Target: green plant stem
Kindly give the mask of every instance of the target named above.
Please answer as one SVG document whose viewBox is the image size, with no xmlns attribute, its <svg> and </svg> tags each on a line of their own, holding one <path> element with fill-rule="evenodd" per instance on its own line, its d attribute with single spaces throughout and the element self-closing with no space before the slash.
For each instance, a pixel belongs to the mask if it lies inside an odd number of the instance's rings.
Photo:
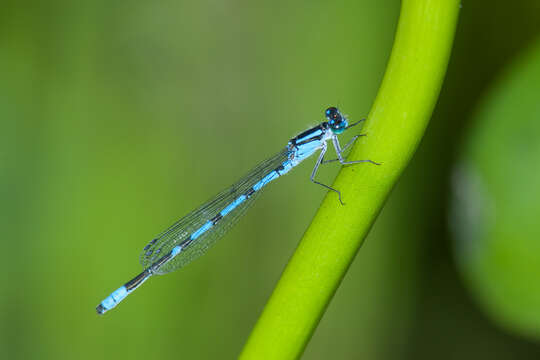
<svg viewBox="0 0 540 360">
<path fill-rule="evenodd" d="M 383 81 L 363 131 L 369 136 L 360 138 L 350 155 L 349 159 L 371 159 L 381 162 L 381 166 L 367 164 L 343 167 L 333 186 L 342 191 L 345 206 L 341 206 L 335 193 L 329 192 L 285 270 L 248 340 L 241 355 L 240 359 L 294 359 L 300 356 L 353 259 L 390 192 L 412 156 L 425 130 L 438 97 L 450 54 L 460 5 L 460 0 L 403 0 L 394 45 Z"/>
</svg>

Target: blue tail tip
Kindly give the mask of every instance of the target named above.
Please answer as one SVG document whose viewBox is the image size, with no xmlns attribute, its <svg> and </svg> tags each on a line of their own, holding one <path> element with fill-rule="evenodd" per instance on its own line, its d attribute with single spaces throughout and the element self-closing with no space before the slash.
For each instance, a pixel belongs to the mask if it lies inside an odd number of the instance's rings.
<svg viewBox="0 0 540 360">
<path fill-rule="evenodd" d="M 108 309 L 107 309 L 101 304 L 99 304 L 96 308 L 97 313 L 100 315 L 104 314 Z"/>
</svg>

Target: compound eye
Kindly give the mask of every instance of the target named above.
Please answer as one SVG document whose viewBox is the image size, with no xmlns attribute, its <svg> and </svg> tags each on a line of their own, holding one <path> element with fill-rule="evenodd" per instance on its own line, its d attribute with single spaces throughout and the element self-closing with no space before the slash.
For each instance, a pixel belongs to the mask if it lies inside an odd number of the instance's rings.
<svg viewBox="0 0 540 360">
<path fill-rule="evenodd" d="M 346 120 L 336 107 L 329 107 L 325 112 L 326 117 L 328 120 L 328 124 L 330 127 L 333 133 L 338 134 L 342 133 L 347 127 L 347 122 Z"/>
<path fill-rule="evenodd" d="M 341 115 L 339 111 L 336 107 L 329 107 L 325 112 L 326 117 L 328 120 L 331 123 L 337 120 L 341 117 Z"/>
</svg>

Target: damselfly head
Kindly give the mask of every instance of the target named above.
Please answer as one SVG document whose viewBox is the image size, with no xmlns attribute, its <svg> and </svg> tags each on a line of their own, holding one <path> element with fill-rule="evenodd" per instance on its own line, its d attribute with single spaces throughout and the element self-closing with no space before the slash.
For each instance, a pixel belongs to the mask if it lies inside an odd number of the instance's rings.
<svg viewBox="0 0 540 360">
<path fill-rule="evenodd" d="M 348 125 L 348 123 L 346 119 L 340 112 L 336 107 L 330 107 L 325 110 L 325 115 L 328 120 L 328 123 L 331 129 L 334 134 L 340 134 L 345 130 Z"/>
</svg>

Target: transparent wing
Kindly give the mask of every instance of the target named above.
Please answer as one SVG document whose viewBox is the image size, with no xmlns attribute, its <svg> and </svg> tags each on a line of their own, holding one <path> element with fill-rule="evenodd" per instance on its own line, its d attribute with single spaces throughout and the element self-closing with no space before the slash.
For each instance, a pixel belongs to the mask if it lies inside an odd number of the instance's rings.
<svg viewBox="0 0 540 360">
<path fill-rule="evenodd" d="M 147 268 L 177 245 L 183 242 L 194 232 L 215 216 L 235 199 L 249 190 L 266 175 L 287 160 L 291 152 L 286 148 L 280 152 L 266 160 L 253 169 L 239 181 L 217 195 L 207 202 L 178 221 L 145 246 L 140 256 L 140 263 Z M 262 189 L 256 192 L 219 221 L 211 228 L 191 243 L 175 257 L 161 267 L 156 273 L 163 274 L 179 269 L 205 253 L 207 249 L 217 241 L 245 212 L 255 200 Z"/>
</svg>

